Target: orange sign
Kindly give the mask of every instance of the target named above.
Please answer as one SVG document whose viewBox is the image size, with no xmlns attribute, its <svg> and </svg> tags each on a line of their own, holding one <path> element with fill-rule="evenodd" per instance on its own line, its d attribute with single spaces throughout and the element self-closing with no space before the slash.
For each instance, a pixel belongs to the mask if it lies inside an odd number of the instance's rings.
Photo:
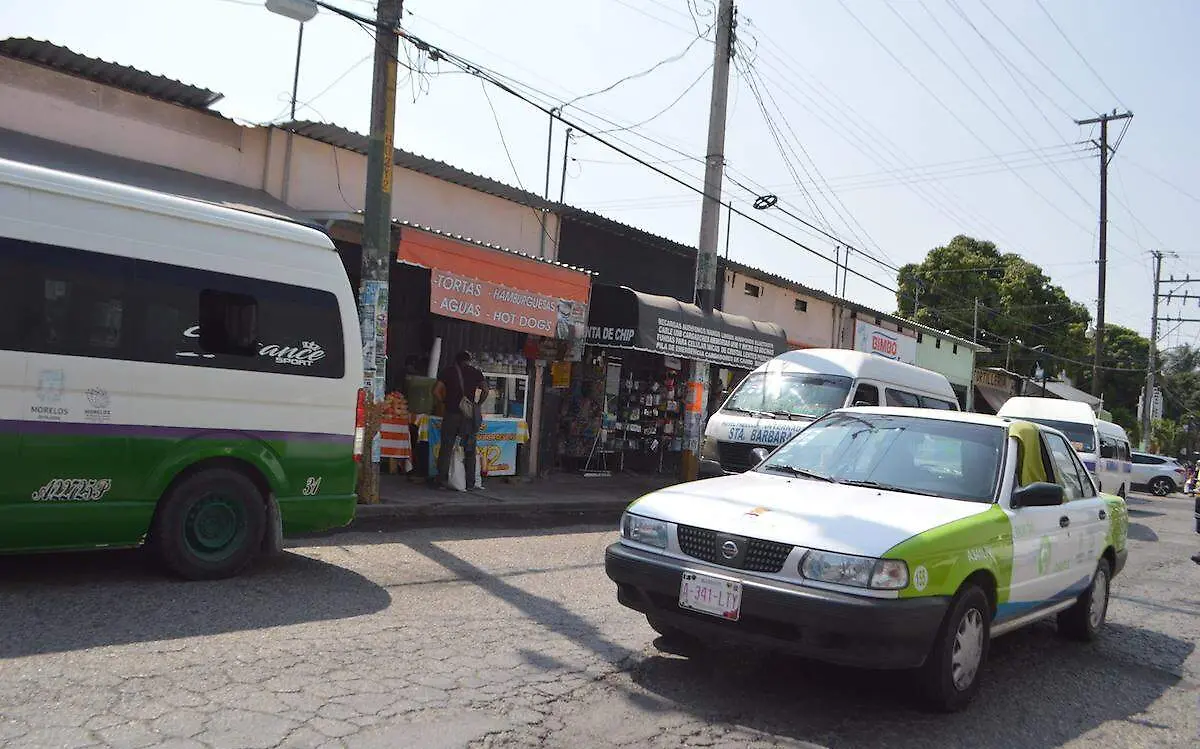
<svg viewBox="0 0 1200 749">
<path fill-rule="evenodd" d="M 483 247 L 436 233 L 405 227 L 402 232 L 398 253 L 399 261 L 431 269 L 431 311 L 436 314 L 507 329 L 562 339 L 581 337 L 585 331 L 591 282 L 589 274 L 501 250 Z"/>
</svg>

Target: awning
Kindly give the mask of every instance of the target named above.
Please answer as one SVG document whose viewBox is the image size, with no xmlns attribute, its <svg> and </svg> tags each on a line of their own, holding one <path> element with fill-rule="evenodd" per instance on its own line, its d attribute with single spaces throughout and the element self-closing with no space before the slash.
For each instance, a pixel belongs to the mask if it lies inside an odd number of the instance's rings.
<svg viewBox="0 0 1200 749">
<path fill-rule="evenodd" d="M 270 217 L 317 226 L 316 222 L 263 191 L 175 169 L 65 144 L 10 130 L 0 128 L 0 158 L 188 198 Z"/>
<path fill-rule="evenodd" d="M 598 346 L 634 349 L 711 363 L 726 367 L 749 370 L 788 350 L 786 334 L 780 326 L 714 310 L 707 314 L 699 307 L 670 297 L 645 294 L 623 286 L 598 285 L 592 287 L 591 309 L 588 320 L 587 344 Z"/>
<path fill-rule="evenodd" d="M 401 228 L 398 261 L 432 270 L 430 311 L 435 314 L 532 334 L 567 340 L 582 338 L 585 330 L 592 280 L 587 272 L 502 249 L 483 246 L 436 232 L 406 226 Z"/>
<path fill-rule="evenodd" d="M 1012 397 L 1012 394 L 1004 390 L 976 383 L 975 386 L 977 392 L 983 399 L 991 409 L 993 414 L 996 414 L 1007 400 Z"/>
<path fill-rule="evenodd" d="M 1075 388 L 1064 382 L 1049 381 L 1044 384 L 1045 389 L 1052 395 L 1060 399 L 1085 403 L 1094 409 L 1100 405 L 1100 399 L 1090 394 Z M 1043 382 L 1039 380 L 1030 380 L 1039 390 L 1043 387 Z"/>
</svg>

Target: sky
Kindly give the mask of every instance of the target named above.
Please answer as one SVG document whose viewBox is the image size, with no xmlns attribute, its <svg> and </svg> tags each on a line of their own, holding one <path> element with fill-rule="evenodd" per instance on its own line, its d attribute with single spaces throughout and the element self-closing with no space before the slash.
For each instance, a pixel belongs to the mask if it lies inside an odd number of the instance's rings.
<svg viewBox="0 0 1200 749">
<path fill-rule="evenodd" d="M 1036 262 L 1075 299 L 1095 311 L 1099 176 L 1096 128 L 1073 122 L 1113 109 L 1135 113 L 1110 167 L 1107 320 L 1148 334 L 1152 289 L 1152 250 L 1165 250 L 1164 276 L 1200 275 L 1200 250 L 1190 241 L 1200 233 L 1200 148 L 1193 134 L 1200 115 L 1194 71 L 1199 70 L 1200 3 L 1183 0 L 740 0 L 727 125 L 725 200 L 784 234 L 784 238 L 735 215 L 729 231 L 722 211 L 719 252 L 825 291 L 833 291 L 835 241 L 797 222 L 797 216 L 856 248 L 847 287 L 847 297 L 883 310 L 895 310 L 895 272 L 869 258 L 894 266 L 918 261 L 960 232 L 987 240 Z M 713 0 L 405 0 L 404 27 L 413 34 L 514 80 L 535 99 L 565 108 L 564 118 L 610 140 L 690 185 L 701 185 L 711 86 Z M 286 120 L 296 53 L 297 23 L 268 12 L 258 0 L 4 0 L 0 5 L 0 37 L 32 37 L 224 93 L 217 110 L 243 122 Z M 540 194 L 546 187 L 548 117 L 524 102 L 410 48 L 401 54 L 415 70 L 402 72 L 395 145 Z M 580 133 L 573 133 L 562 181 L 564 125 L 553 129 L 548 194 L 555 200 L 562 184 L 566 202 L 694 246 L 699 236 L 700 195 Z M 368 131 L 372 40 L 362 27 L 324 11 L 306 25 L 300 71 L 298 118 L 331 122 L 361 132 Z M 1159 346 L 1200 342 L 1200 323 L 1167 324 Z M 750 205 L 757 194 L 777 194 L 780 207 L 756 212 Z M 358 13 L 373 14 L 370 0 L 328 0 Z M 1199 317 L 1176 300 L 1159 313 Z"/>
</svg>

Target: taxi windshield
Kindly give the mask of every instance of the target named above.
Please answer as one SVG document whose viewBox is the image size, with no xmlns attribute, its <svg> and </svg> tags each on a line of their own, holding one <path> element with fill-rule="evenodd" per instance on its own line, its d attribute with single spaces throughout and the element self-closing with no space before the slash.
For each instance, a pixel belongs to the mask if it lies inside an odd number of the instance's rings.
<svg viewBox="0 0 1200 749">
<path fill-rule="evenodd" d="M 786 418 L 794 415 L 814 418 L 822 416 L 844 405 L 853 380 L 845 376 L 810 373 L 759 372 L 749 375 L 723 406 L 726 411 L 766 414 Z"/>
<path fill-rule="evenodd" d="M 894 491 L 989 503 L 993 500 L 999 478 L 1006 430 L 999 426 L 917 417 L 867 413 L 845 412 L 830 415 L 807 428 L 773 454 L 756 469 L 761 472 L 821 478 L 840 483 Z"/>
</svg>

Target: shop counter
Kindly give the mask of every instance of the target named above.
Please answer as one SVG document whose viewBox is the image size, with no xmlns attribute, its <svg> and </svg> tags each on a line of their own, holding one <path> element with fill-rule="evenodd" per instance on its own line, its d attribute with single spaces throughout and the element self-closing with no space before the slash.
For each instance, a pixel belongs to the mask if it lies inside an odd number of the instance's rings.
<svg viewBox="0 0 1200 749">
<path fill-rule="evenodd" d="M 517 472 L 517 446 L 529 442 L 528 425 L 521 418 L 485 416 L 477 438 L 477 453 L 481 473 L 486 476 L 514 476 Z M 413 423 L 418 429 L 418 441 L 428 443 L 429 475 L 434 476 L 437 472 L 437 456 L 440 451 L 441 417 L 424 414 L 416 414 Z"/>
</svg>

